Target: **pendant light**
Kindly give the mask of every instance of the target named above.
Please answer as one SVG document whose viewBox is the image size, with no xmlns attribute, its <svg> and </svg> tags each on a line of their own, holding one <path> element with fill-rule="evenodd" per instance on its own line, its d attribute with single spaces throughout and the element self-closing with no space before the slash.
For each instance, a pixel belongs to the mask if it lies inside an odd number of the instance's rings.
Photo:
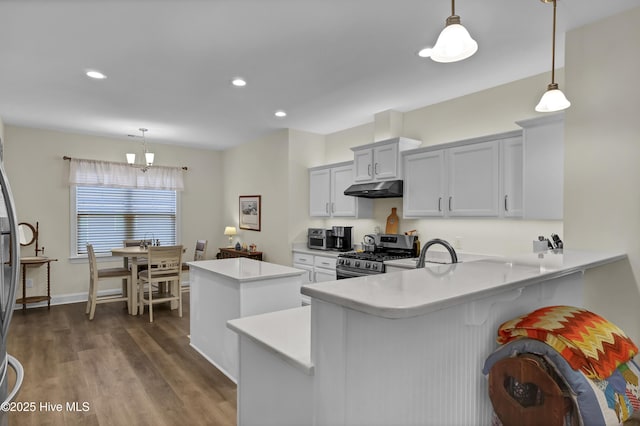
<svg viewBox="0 0 640 426">
<path fill-rule="evenodd" d="M 154 159 L 154 153 L 148 151 L 146 142 L 145 133 L 149 130 L 145 128 L 138 128 L 142 132 L 143 146 L 143 151 L 145 164 L 141 165 L 137 165 L 135 162 L 136 158 L 136 153 L 126 153 L 127 162 L 130 166 L 141 168 L 144 173 L 153 165 Z M 134 136 L 133 134 L 128 136 Z"/>
<path fill-rule="evenodd" d="M 430 56 L 433 61 L 445 63 L 460 61 L 472 56 L 478 50 L 478 44 L 470 35 L 466 28 L 460 24 L 460 17 L 455 14 L 455 0 L 451 0 L 451 15 L 446 20 L 446 25 L 440 34 Z"/>
<path fill-rule="evenodd" d="M 556 0 L 540 0 L 544 3 L 553 3 L 553 22 L 552 45 L 552 59 L 551 82 L 548 86 L 547 90 L 544 94 L 535 108 L 536 112 L 551 112 L 563 110 L 569 107 L 571 104 L 562 91 L 558 87 L 558 85 L 555 81 L 555 47 L 556 25 Z"/>
</svg>

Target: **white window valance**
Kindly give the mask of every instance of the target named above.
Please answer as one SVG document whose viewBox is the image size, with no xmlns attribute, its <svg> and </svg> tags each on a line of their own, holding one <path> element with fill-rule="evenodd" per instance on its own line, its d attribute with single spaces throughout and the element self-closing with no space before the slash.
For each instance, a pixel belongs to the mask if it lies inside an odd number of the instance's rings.
<svg viewBox="0 0 640 426">
<path fill-rule="evenodd" d="M 112 187 L 157 189 L 183 191 L 184 187 L 183 169 L 179 167 L 152 166 L 145 173 L 139 168 L 130 166 L 129 164 L 94 160 L 76 159 L 70 159 L 70 167 L 69 182 L 73 185 L 99 186 Z"/>
</svg>

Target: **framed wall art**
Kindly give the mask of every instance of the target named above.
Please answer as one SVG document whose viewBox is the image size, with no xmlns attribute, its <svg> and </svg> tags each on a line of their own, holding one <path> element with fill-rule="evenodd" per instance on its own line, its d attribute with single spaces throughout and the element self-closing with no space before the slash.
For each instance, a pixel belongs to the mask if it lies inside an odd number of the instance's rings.
<svg viewBox="0 0 640 426">
<path fill-rule="evenodd" d="M 239 225 L 240 229 L 243 229 L 259 231 L 261 230 L 261 195 L 249 195 L 247 196 L 239 196 Z"/>
</svg>

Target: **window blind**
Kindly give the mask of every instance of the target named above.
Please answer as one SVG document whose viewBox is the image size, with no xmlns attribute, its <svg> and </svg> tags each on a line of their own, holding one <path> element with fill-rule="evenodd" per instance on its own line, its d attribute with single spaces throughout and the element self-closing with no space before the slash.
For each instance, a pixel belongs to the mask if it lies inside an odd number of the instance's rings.
<svg viewBox="0 0 640 426">
<path fill-rule="evenodd" d="M 110 253 L 111 248 L 121 247 L 124 239 L 150 239 L 159 240 L 161 245 L 174 245 L 176 240 L 176 223 L 177 201 L 176 191 L 164 190 L 76 186 L 76 224 L 77 228 L 76 249 L 78 255 L 86 254 L 86 243 L 92 244 L 96 253 Z"/>
</svg>

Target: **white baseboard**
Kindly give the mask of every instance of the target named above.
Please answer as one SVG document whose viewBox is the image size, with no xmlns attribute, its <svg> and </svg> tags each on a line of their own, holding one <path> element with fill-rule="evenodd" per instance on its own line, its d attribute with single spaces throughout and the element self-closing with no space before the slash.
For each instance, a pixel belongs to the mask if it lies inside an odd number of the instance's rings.
<svg viewBox="0 0 640 426">
<path fill-rule="evenodd" d="M 82 292 L 80 293 L 73 293 L 61 295 L 56 295 L 52 296 L 50 305 L 59 305 L 75 303 L 87 302 L 88 298 L 87 292 Z M 108 296 L 120 293 L 120 289 L 108 289 L 98 291 L 98 296 Z M 47 307 L 47 301 L 42 301 L 44 302 L 32 303 L 25 305 L 28 309 L 32 308 Z M 14 310 L 22 309 L 22 304 L 14 304 Z M 189 280 L 182 281 L 182 286 L 189 286 Z"/>
</svg>

